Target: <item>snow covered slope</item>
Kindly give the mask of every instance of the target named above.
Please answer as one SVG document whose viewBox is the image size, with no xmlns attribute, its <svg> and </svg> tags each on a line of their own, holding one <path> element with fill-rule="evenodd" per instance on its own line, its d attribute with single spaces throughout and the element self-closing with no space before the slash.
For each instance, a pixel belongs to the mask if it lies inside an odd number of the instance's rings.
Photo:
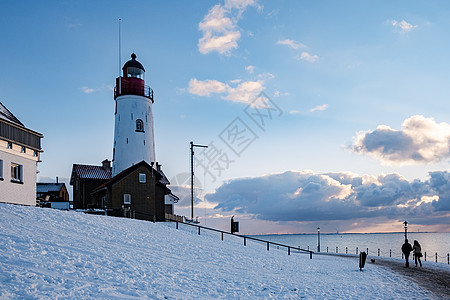
<svg viewBox="0 0 450 300">
<path fill-rule="evenodd" d="M 226 236 L 222 242 L 219 233 L 208 233 L 203 230 L 199 237 L 196 230 L 183 226 L 177 231 L 173 223 L 154 223 L 128 219 L 89 215 L 80 213 L 10 205 L 0 203 L 0 298 L 82 298 L 132 299 L 143 298 L 204 298 L 310 298 L 342 298 L 417 299 L 432 298 L 431 294 L 404 278 L 383 268 L 368 264 L 363 272 L 359 271 L 356 261 L 345 258 L 315 255 L 311 261 L 308 255 L 292 253 L 289 257 L 284 249 L 266 251 L 265 245 L 248 242 L 246 248 L 238 237 Z"/>
</svg>

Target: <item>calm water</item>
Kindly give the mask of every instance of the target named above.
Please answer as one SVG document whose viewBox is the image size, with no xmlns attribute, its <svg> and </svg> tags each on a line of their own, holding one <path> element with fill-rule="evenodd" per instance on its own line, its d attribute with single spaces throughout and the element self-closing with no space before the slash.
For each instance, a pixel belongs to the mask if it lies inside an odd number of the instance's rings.
<svg viewBox="0 0 450 300">
<path fill-rule="evenodd" d="M 326 252 L 328 246 L 328 251 L 335 253 L 338 246 L 338 253 L 345 253 L 347 248 L 348 253 L 356 254 L 356 246 L 360 252 L 369 249 L 369 255 L 376 255 L 379 247 L 381 256 L 389 257 L 389 250 L 392 249 L 392 257 L 397 258 L 401 258 L 401 252 L 400 248 L 404 241 L 404 233 L 376 233 L 374 234 L 320 234 L 320 240 L 321 252 Z M 438 261 L 447 263 L 447 253 L 450 253 L 450 233 L 408 233 L 408 239 L 412 245 L 414 240 L 418 240 L 421 245 L 423 253 L 427 251 L 427 260 L 435 260 L 434 254 L 438 252 Z M 288 234 L 284 235 L 264 235 L 254 236 L 261 239 L 306 249 L 317 250 L 318 239 L 317 234 Z"/>
</svg>

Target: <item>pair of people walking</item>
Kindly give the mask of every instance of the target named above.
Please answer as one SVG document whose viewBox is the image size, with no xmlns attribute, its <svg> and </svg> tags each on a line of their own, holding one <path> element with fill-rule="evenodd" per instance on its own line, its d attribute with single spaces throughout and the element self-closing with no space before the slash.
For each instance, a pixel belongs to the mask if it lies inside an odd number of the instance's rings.
<svg viewBox="0 0 450 300">
<path fill-rule="evenodd" d="M 405 267 L 409 269 L 409 256 L 412 251 L 414 256 L 415 262 L 415 267 L 417 267 L 419 261 L 420 267 L 422 267 L 422 263 L 420 258 L 422 257 L 421 248 L 420 243 L 416 240 L 414 240 L 414 246 L 411 246 L 411 245 L 406 238 L 405 242 L 402 246 L 402 251 L 405 256 L 406 263 Z"/>
</svg>

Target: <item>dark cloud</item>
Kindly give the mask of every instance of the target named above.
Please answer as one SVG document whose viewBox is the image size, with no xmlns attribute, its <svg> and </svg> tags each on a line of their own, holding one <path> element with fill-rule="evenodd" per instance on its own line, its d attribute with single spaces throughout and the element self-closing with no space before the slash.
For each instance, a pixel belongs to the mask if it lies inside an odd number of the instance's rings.
<svg viewBox="0 0 450 300">
<path fill-rule="evenodd" d="M 430 172 L 430 184 L 434 190 L 436 190 L 439 197 L 439 201 L 432 201 L 433 205 L 437 210 L 442 211 L 450 211 L 450 173 L 446 172 Z"/>
<path fill-rule="evenodd" d="M 388 164 L 412 164 L 437 162 L 450 157 L 449 147 L 450 143 L 450 124 L 443 122 L 437 124 L 433 118 L 425 118 L 424 116 L 416 115 L 407 119 L 403 122 L 401 130 L 396 130 L 384 125 L 380 125 L 374 131 L 360 132 L 354 139 L 352 149 L 355 153 L 369 155 Z"/>
<path fill-rule="evenodd" d="M 298 172 L 290 171 L 285 173 L 253 178 L 246 178 L 233 180 L 224 184 L 211 194 L 207 194 L 206 198 L 209 202 L 217 203 L 215 209 L 225 212 L 229 212 L 253 215 L 256 219 L 281 222 L 288 221 L 331 221 L 378 218 L 382 217 L 394 220 L 413 218 L 419 223 L 431 223 L 438 224 L 449 220 L 446 216 L 450 210 L 450 188 L 449 175 L 446 171 L 430 173 L 430 179 L 426 181 L 416 180 L 410 181 L 397 174 L 382 175 L 378 177 L 366 176 L 360 176 L 344 173 L 315 174 L 310 172 Z"/>
</svg>

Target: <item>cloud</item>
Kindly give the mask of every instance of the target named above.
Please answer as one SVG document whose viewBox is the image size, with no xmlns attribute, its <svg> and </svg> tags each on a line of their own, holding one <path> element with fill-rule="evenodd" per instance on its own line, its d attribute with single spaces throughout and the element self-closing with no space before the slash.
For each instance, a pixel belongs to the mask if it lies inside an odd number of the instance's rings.
<svg viewBox="0 0 450 300">
<path fill-rule="evenodd" d="M 287 39 L 283 40 L 279 40 L 275 43 L 281 45 L 286 45 L 293 49 L 298 50 L 300 48 L 306 48 L 306 46 L 304 44 L 296 42 L 295 40 L 290 39 Z"/>
<path fill-rule="evenodd" d="M 223 83 L 216 80 L 210 80 L 200 81 L 194 78 L 189 81 L 189 93 L 200 96 L 210 96 L 210 94 L 215 93 L 222 93 L 226 92 L 229 87 L 228 85 Z"/>
<path fill-rule="evenodd" d="M 300 60 L 304 60 L 309 62 L 312 63 L 316 62 L 319 58 L 317 55 L 312 55 L 307 52 L 302 52 L 301 54 L 296 57 L 296 58 Z"/>
<path fill-rule="evenodd" d="M 371 131 L 359 132 L 354 139 L 351 149 L 358 154 L 368 155 L 379 160 L 384 164 L 397 164 L 401 165 L 410 164 L 420 164 L 437 162 L 450 158 L 450 124 L 443 122 L 437 124 L 433 118 L 426 118 L 421 115 L 416 115 L 407 119 L 403 122 L 401 130 L 396 130 L 384 125 L 379 125 L 375 130 Z"/>
<path fill-rule="evenodd" d="M 405 20 L 399 21 L 401 22 L 394 20 L 391 23 L 391 25 L 395 28 L 396 28 L 400 29 L 400 33 L 406 33 L 412 30 L 417 27 L 419 26 L 417 25 L 413 25 L 409 23 L 408 24 Z"/>
<path fill-rule="evenodd" d="M 264 90 L 263 80 L 259 80 L 257 81 L 248 81 L 240 83 L 237 87 L 228 87 L 228 94 L 222 98 L 224 99 L 229 100 L 236 102 L 242 102 L 247 103 L 255 98 L 258 94 Z"/>
<path fill-rule="evenodd" d="M 213 193 L 205 195 L 208 201 L 217 204 L 215 209 L 224 212 L 253 215 L 258 220 L 281 222 L 293 221 L 300 222 L 327 221 L 327 222 L 351 220 L 386 218 L 393 221 L 403 220 L 409 217 L 414 219 L 416 223 L 443 224 L 450 222 L 450 174 L 446 171 L 430 172 L 430 180 L 425 181 L 415 180 L 410 181 L 397 174 L 381 175 L 377 177 L 365 175 L 361 176 L 349 173 L 333 173 L 317 174 L 311 171 L 289 171 L 284 173 L 267 175 L 259 177 L 236 179 L 225 183 Z"/>
<path fill-rule="evenodd" d="M 97 89 L 90 88 L 86 86 L 84 86 L 80 88 L 84 93 L 89 94 L 97 91 L 95 90 Z"/>
<path fill-rule="evenodd" d="M 212 7 L 199 25 L 199 29 L 204 35 L 199 39 L 198 46 L 200 53 L 205 54 L 215 51 L 222 55 L 229 55 L 232 50 L 238 47 L 237 41 L 241 38 L 241 33 L 237 26 L 237 22 L 248 6 L 255 6 L 257 1 L 251 0 L 226 0 L 224 5 L 218 4 Z"/>
<path fill-rule="evenodd" d="M 253 74 L 255 69 L 255 66 L 250 65 L 246 67 L 245 66 L 245 70 L 250 74 Z"/>
<path fill-rule="evenodd" d="M 310 112 L 321 111 L 323 111 L 327 109 L 328 108 L 328 104 L 322 104 L 310 109 Z"/>
<path fill-rule="evenodd" d="M 262 79 L 251 81 L 232 80 L 228 83 L 224 83 L 216 80 L 206 80 L 202 81 L 195 78 L 190 80 L 188 90 L 190 94 L 201 96 L 209 96 L 212 94 L 222 94 L 221 99 L 237 102 L 249 103 L 252 100 L 265 89 L 264 83 L 268 80 L 274 78 L 274 75 L 270 73 L 265 73 L 257 76 Z"/>
</svg>

